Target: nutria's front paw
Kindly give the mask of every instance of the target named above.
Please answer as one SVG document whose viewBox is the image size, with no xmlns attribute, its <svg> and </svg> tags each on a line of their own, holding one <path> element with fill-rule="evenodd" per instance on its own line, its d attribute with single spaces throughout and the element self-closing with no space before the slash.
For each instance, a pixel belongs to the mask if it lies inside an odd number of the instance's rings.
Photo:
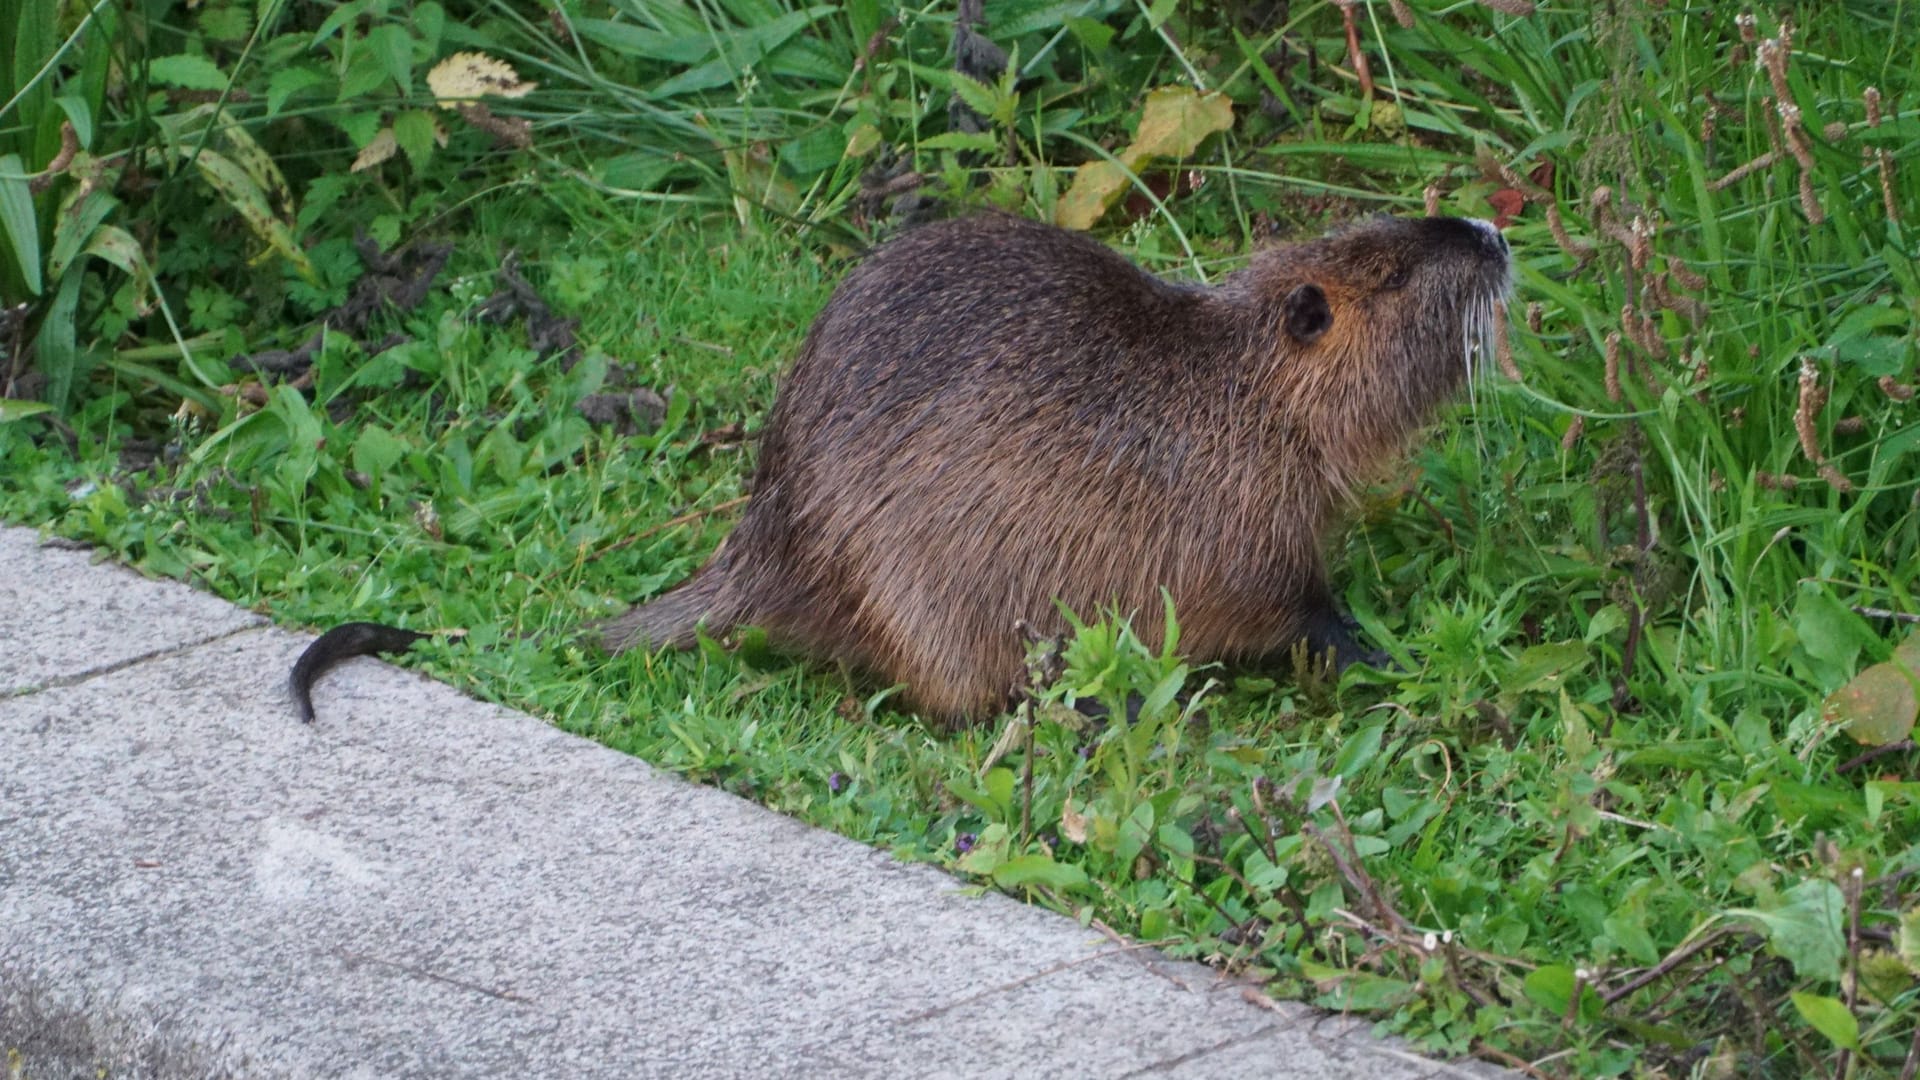
<svg viewBox="0 0 1920 1080">
<path fill-rule="evenodd" d="M 1304 640 L 1309 657 L 1317 661 L 1329 661 L 1335 672 L 1340 673 L 1355 665 L 1363 665 L 1380 671 L 1393 672 L 1402 670 L 1388 653 L 1364 645 L 1354 636 L 1360 627 L 1351 617 L 1335 608 L 1329 607 L 1308 618 Z"/>
</svg>

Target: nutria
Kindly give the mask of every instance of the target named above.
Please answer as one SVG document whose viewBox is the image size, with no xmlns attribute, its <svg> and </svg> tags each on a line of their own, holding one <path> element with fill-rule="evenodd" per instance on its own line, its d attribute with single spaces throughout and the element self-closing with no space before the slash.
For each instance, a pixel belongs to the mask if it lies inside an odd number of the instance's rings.
<svg viewBox="0 0 1920 1080">
<path fill-rule="evenodd" d="M 1215 288 L 1171 283 L 1148 274 L 1092 237 L 997 213 L 923 226 L 880 247 L 847 276 L 811 329 L 764 425 L 749 508 L 709 562 L 674 590 L 598 627 L 608 649 L 691 645 L 698 635 L 757 625 L 778 645 L 903 683 L 909 703 L 944 719 L 976 718 L 1003 708 L 1024 677 L 1023 623 L 1047 634 L 1065 628 L 1056 602 L 1078 613 L 1141 615 L 1135 630 L 1156 646 L 1163 587 L 1172 599 L 1189 659 L 1260 664 L 1304 645 L 1342 665 L 1379 658 L 1354 642 L 1331 591 L 1319 548 L 1338 504 L 1398 452 L 1431 412 L 1466 380 L 1510 288 L 1509 247 L 1492 224 L 1472 220 L 1374 218 L 1315 241 L 1263 251 Z"/>
</svg>

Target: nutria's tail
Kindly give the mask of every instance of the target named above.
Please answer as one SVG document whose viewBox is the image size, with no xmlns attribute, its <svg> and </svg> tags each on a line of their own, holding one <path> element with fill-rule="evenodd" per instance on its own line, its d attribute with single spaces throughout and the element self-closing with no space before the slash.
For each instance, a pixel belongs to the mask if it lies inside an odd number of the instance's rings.
<svg viewBox="0 0 1920 1080">
<path fill-rule="evenodd" d="M 717 559 L 683 583 L 664 594 L 621 615 L 591 625 L 589 631 L 609 653 L 619 653 L 636 647 L 650 650 L 691 647 L 696 641 L 701 628 L 716 636 L 730 630 L 741 615 L 726 599 L 726 565 Z"/>
</svg>

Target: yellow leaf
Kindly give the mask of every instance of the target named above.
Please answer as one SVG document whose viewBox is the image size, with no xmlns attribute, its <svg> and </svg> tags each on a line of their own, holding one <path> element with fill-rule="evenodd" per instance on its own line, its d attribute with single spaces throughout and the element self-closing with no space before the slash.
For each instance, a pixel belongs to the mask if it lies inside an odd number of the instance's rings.
<svg viewBox="0 0 1920 1080">
<path fill-rule="evenodd" d="M 1075 811 L 1070 799 L 1063 803 L 1060 833 L 1062 837 L 1076 844 L 1085 844 L 1087 836 L 1087 819 L 1085 815 Z"/>
<path fill-rule="evenodd" d="M 398 145 L 393 130 L 389 127 L 384 127 L 360 152 L 350 167 L 350 171 L 355 173 L 364 171 L 380 164 L 393 157 L 397 151 Z"/>
<path fill-rule="evenodd" d="M 452 55 L 435 66 L 427 75 L 427 83 L 441 107 L 450 109 L 461 104 L 469 104 L 484 96 L 519 98 L 531 92 L 538 84 L 521 80 L 513 67 L 505 62 L 478 52 L 463 52 Z"/>
</svg>

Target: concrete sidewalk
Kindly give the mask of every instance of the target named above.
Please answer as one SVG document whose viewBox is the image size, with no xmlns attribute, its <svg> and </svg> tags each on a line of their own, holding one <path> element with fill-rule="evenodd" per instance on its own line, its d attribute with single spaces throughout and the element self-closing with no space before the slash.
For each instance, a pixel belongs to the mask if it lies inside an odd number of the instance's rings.
<svg viewBox="0 0 1920 1080">
<path fill-rule="evenodd" d="M 323 681 L 320 724 L 301 726 L 285 694 L 285 672 L 306 640 L 183 585 L 149 581 L 78 552 L 42 546 L 31 530 L 0 528 L 0 1056 L 16 1055 L 14 1077 L 213 1077 L 1188 1076 L 1390 1080 L 1503 1075 L 1490 1068 L 1438 1065 L 1366 1036 L 1365 1025 L 1264 1003 L 1200 966 L 1117 946 L 1067 919 L 995 895 L 967 897 L 954 879 L 815 829 L 388 665 L 354 660 Z"/>
</svg>

